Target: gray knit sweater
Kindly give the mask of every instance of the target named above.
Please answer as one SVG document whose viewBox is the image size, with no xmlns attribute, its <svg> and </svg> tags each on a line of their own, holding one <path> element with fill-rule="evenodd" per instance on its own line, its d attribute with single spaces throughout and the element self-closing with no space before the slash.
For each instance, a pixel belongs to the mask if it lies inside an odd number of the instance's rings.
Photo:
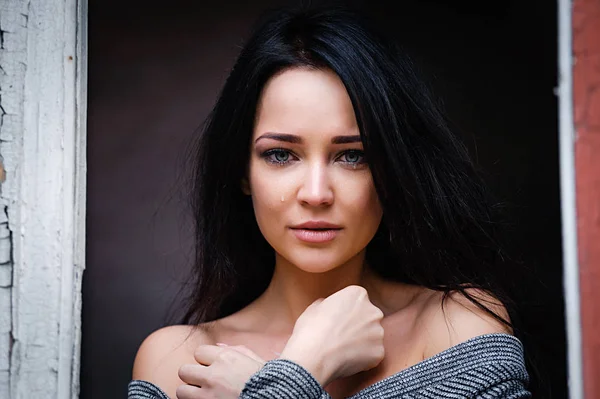
<svg viewBox="0 0 600 399">
<path fill-rule="evenodd" d="M 528 376 L 524 363 L 523 348 L 518 338 L 505 334 L 487 334 L 468 340 L 382 380 L 352 395 L 349 399 L 381 399 L 402 398 L 406 399 L 429 398 L 472 398 L 491 399 L 495 398 L 510 399 L 530 398 L 531 394 L 526 389 Z M 266 363 L 264 367 L 248 380 L 240 396 L 243 399 L 331 399 L 310 373 L 300 366 L 288 360 L 276 359 Z M 157 387 L 149 382 L 136 380 L 129 384 L 128 399 L 169 399 L 167 395 Z"/>
</svg>

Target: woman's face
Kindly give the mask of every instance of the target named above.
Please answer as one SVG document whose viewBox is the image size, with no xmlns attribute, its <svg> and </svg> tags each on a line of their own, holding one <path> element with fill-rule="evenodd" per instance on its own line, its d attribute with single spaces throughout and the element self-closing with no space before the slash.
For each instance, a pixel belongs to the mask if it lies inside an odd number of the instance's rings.
<svg viewBox="0 0 600 399">
<path fill-rule="evenodd" d="M 332 71 L 296 68 L 286 70 L 270 79 L 265 86 L 258 106 L 251 148 L 247 193 L 251 194 L 257 223 L 263 235 L 279 256 L 306 272 L 325 272 L 344 264 L 358 256 L 364 255 L 365 248 L 373 237 L 381 221 L 382 213 L 370 171 L 363 154 L 363 148 L 351 101 L 341 80 Z"/>
</svg>

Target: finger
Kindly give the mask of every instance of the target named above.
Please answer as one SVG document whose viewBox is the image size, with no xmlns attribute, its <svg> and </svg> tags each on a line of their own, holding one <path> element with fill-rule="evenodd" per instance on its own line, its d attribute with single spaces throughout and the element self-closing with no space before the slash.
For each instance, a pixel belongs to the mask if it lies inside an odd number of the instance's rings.
<svg viewBox="0 0 600 399">
<path fill-rule="evenodd" d="M 366 297 L 368 298 L 368 292 L 364 287 L 357 285 L 350 285 L 338 291 L 332 295 L 350 295 L 353 297 L 363 298 Z"/>
<path fill-rule="evenodd" d="M 319 298 L 313 302 L 306 308 L 304 312 L 306 312 L 310 309 L 311 309 L 317 306 L 323 302 L 324 300 L 324 298 Z"/>
<path fill-rule="evenodd" d="M 210 366 L 224 350 L 227 350 L 227 348 L 213 345 L 200 345 L 196 350 L 194 354 L 194 358 L 198 363 L 203 365 Z"/>
<path fill-rule="evenodd" d="M 265 362 L 261 357 L 248 348 L 242 345 L 237 345 L 239 346 L 234 346 L 228 347 L 262 364 L 266 363 Z"/>
<path fill-rule="evenodd" d="M 179 368 L 178 373 L 179 378 L 185 383 L 190 385 L 194 385 L 200 387 L 206 384 L 208 376 L 207 367 L 202 365 L 196 364 L 185 364 Z"/>
<path fill-rule="evenodd" d="M 189 385 L 180 385 L 176 390 L 176 399 L 200 399 L 204 397 L 203 393 L 201 388 L 195 386 Z"/>
<path fill-rule="evenodd" d="M 309 306 L 311 306 L 315 305 L 315 306 L 323 302 L 324 300 L 324 298 L 320 298 L 316 300 Z"/>
</svg>

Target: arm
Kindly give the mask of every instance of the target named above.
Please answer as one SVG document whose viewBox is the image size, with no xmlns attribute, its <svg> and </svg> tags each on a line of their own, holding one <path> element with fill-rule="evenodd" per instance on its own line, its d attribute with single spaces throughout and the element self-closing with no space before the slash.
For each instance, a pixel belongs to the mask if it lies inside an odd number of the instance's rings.
<svg viewBox="0 0 600 399">
<path fill-rule="evenodd" d="M 332 399 L 329 395 L 321 386 L 315 378 L 304 368 L 296 363 L 286 359 L 276 359 L 266 363 L 263 368 L 251 377 L 247 382 L 239 397 L 242 399 L 295 399 L 299 398 L 308 399 Z"/>
<path fill-rule="evenodd" d="M 266 363 L 263 368 L 253 375 L 246 383 L 238 398 L 245 399 L 295 399 L 299 398 L 308 399 L 331 399 L 311 374 L 301 366 L 288 360 L 278 359 Z M 146 381 L 134 380 L 128 385 L 128 399 L 170 399 L 158 386 Z"/>
<path fill-rule="evenodd" d="M 163 328 L 152 333 L 143 341 L 136 355 L 132 372 L 132 382 L 129 387 L 129 399 L 136 399 L 140 397 L 146 399 L 155 399 L 176 398 L 176 388 L 183 383 L 177 376 L 177 372 L 182 364 L 194 362 L 193 352 L 199 344 L 205 344 L 211 342 L 202 330 L 189 326 L 177 325 Z"/>
<path fill-rule="evenodd" d="M 329 374 L 309 370 L 324 370 L 320 366 L 316 368 L 321 362 L 319 353 L 314 353 L 310 362 L 303 361 L 306 357 L 293 360 L 281 358 L 265 362 L 249 349 L 243 346 L 227 346 L 222 343 L 218 346 L 210 345 L 201 345 L 194 354 L 197 364 L 188 364 L 181 367 L 178 376 L 186 383 L 177 389 L 177 398 L 182 399 L 199 399 L 207 397 L 255 399 L 289 399 L 294 398 L 317 399 L 330 399 L 329 395 L 322 388 L 318 378 L 329 379 Z"/>
<path fill-rule="evenodd" d="M 464 342 L 479 338 L 478 342 L 485 343 L 482 347 L 471 347 L 468 357 L 471 359 L 460 362 L 461 372 L 452 377 L 451 381 L 442 381 L 440 385 L 426 388 L 427 393 L 441 391 L 454 388 L 462 390 L 460 394 L 465 397 L 497 399 L 513 399 L 530 398 L 532 394 L 526 390 L 529 378 L 525 365 L 524 352 L 520 343 L 512 337 L 512 328 L 500 322 L 458 293 L 451 293 L 442 307 L 435 298 L 425 314 L 428 333 L 427 347 L 423 357 L 428 358 Z M 508 313 L 502 304 L 490 295 L 480 290 L 468 289 L 468 293 L 480 301 L 492 311 L 506 321 L 510 321 Z M 468 356 L 454 351 L 454 356 Z M 505 334 L 490 338 L 489 334 Z"/>
<path fill-rule="evenodd" d="M 245 398 L 329 398 L 322 387 L 337 379 L 349 376 L 375 367 L 384 358 L 382 317 L 383 313 L 370 302 L 365 288 L 350 285 L 323 300 L 319 300 L 310 305 L 296 321 L 292 334 L 279 359 L 266 363 L 245 347 L 219 347 L 211 345 L 201 345 L 195 352 L 195 364 L 183 365 L 178 376 L 187 384 L 176 391 L 179 399 L 193 399 L 202 398 L 204 393 L 223 398 L 237 398 L 243 390 Z"/>
<path fill-rule="evenodd" d="M 128 386 L 128 392 L 127 399 L 170 399 L 162 390 L 155 385 L 146 381 L 136 380 L 130 382 Z"/>
</svg>

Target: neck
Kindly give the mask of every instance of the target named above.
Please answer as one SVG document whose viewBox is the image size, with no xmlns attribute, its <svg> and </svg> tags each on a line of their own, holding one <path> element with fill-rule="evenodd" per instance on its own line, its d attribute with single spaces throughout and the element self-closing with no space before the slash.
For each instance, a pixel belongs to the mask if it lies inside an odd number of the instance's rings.
<svg viewBox="0 0 600 399">
<path fill-rule="evenodd" d="M 272 328 L 284 332 L 291 332 L 297 319 L 311 303 L 320 298 L 325 298 L 338 291 L 350 285 L 360 285 L 368 289 L 374 279 L 364 266 L 365 258 L 365 250 L 344 264 L 324 273 L 312 273 L 304 271 L 277 255 L 274 274 L 269 286 L 261 298 L 263 308 L 273 322 Z"/>
</svg>

